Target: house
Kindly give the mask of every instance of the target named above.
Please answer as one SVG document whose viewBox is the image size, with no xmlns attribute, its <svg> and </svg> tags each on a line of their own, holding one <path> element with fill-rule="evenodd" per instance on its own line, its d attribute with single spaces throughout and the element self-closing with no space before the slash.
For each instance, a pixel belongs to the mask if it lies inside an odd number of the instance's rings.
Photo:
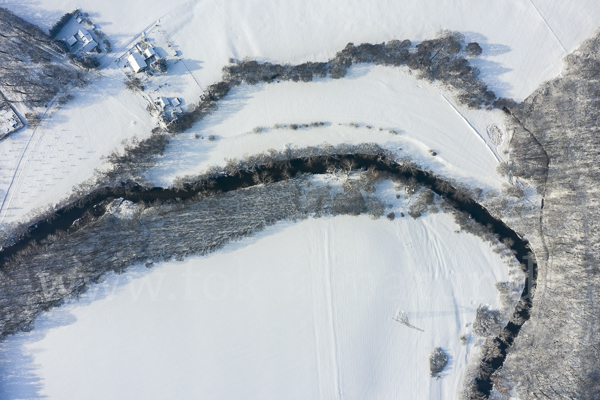
<svg viewBox="0 0 600 400">
<path fill-rule="evenodd" d="M 167 98 L 163 97 L 159 97 L 155 102 L 157 106 L 158 106 L 162 109 L 163 109 L 167 107 L 171 104 Z"/>
<path fill-rule="evenodd" d="M 71 36 L 65 39 L 67 43 L 69 46 L 73 46 L 76 42 L 77 44 L 77 40 L 75 36 Z"/>
<path fill-rule="evenodd" d="M 148 47 L 143 53 L 145 59 L 148 59 L 156 55 L 156 54 L 155 50 L 151 47 Z"/>
<path fill-rule="evenodd" d="M 81 50 L 84 52 L 90 52 L 94 50 L 98 45 L 98 43 L 96 43 L 92 38 L 92 40 L 88 42 L 85 44 L 84 45 Z"/>
<path fill-rule="evenodd" d="M 21 120 L 11 107 L 5 103 L 0 106 L 0 139 L 17 130 L 24 126 L 23 122 Z"/>
<path fill-rule="evenodd" d="M 181 104 L 179 99 L 176 97 L 172 99 L 171 98 L 170 103 L 175 107 L 176 107 L 180 105 Z"/>
<path fill-rule="evenodd" d="M 139 72 L 147 68 L 147 65 L 144 59 L 141 54 L 135 51 L 129 55 L 128 60 L 129 64 L 135 73 Z"/>
<path fill-rule="evenodd" d="M 83 28 L 78 31 L 77 35 L 84 44 L 86 44 L 91 41 L 93 40 L 93 38 L 89 32 L 85 29 Z"/>
</svg>

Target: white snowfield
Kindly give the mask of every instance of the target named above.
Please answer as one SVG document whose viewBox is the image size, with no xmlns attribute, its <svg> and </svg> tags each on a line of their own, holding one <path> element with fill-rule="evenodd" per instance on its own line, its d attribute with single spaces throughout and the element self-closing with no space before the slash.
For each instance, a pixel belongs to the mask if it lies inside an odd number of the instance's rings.
<svg viewBox="0 0 600 400">
<path fill-rule="evenodd" d="M 460 390 L 469 357 L 474 351 L 475 336 L 465 324 L 470 324 L 480 303 L 499 307 L 494 282 L 508 279 L 508 267 L 478 237 L 454 232 L 457 228 L 448 214 L 433 214 L 419 219 L 397 218 L 393 221 L 347 216 L 280 223 L 211 255 L 156 266 L 149 270 L 141 265 L 124 275 L 113 275 L 78 300 L 43 315 L 32 332 L 10 337 L 0 347 L 0 398 L 113 399 L 453 399 Z M 449 362 L 440 379 L 429 378 L 428 356 L 437 345 L 449 354 Z M 410 323 L 423 331 L 410 328 L 394 320 L 402 312 L 407 313 Z M 469 343 L 462 346 L 459 336 L 467 334 Z"/>
</svg>

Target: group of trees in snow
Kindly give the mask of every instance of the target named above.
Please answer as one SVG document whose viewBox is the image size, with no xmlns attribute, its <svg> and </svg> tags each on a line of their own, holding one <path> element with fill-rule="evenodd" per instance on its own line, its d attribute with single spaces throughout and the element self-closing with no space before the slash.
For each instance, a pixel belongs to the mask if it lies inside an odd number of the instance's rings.
<svg viewBox="0 0 600 400">
<path fill-rule="evenodd" d="M 285 65 L 269 63 L 260 63 L 254 60 L 239 61 L 231 59 L 231 63 L 223 68 L 223 79 L 207 88 L 200 103 L 173 122 L 167 129 L 171 132 L 183 132 L 215 108 L 217 102 L 228 94 L 230 89 L 243 83 L 253 85 L 263 82 L 284 81 L 299 81 L 308 82 L 319 77 L 343 78 L 352 65 L 363 63 L 391 66 L 407 66 L 412 70 L 417 71 L 418 78 L 441 82 L 457 91 L 457 99 L 468 106 L 478 108 L 495 106 L 497 101 L 503 104 L 479 77 L 479 70 L 471 66 L 467 58 L 481 55 L 481 47 L 476 43 L 470 43 L 464 48 L 464 37 L 458 32 L 443 31 L 437 38 L 424 41 L 415 46 L 408 40 L 393 40 L 387 43 L 354 45 L 350 43 L 332 59 L 326 62 L 308 62 L 297 65 Z"/>
<path fill-rule="evenodd" d="M 47 34 L 37 27 L 21 19 L 6 9 L 0 8 L 0 82 L 3 94 L 8 102 L 23 102 L 27 105 L 33 107 L 45 106 L 60 93 L 64 92 L 74 86 L 84 86 L 87 81 L 84 73 L 64 63 L 64 52 Z"/>
<path fill-rule="evenodd" d="M 0 270 L 0 338 L 18 331 L 30 329 L 34 318 L 41 312 L 58 305 L 68 296 L 77 295 L 88 289 L 90 283 L 96 282 L 108 271 L 122 272 L 131 264 L 162 261 L 174 258 L 179 260 L 191 254 L 206 254 L 233 240 L 250 234 L 283 219 L 305 218 L 309 215 L 366 214 L 378 217 L 383 213 L 384 206 L 377 198 L 362 189 L 371 175 L 364 173 L 354 182 L 343 187 L 312 186 L 305 176 L 266 185 L 258 185 L 245 189 L 224 193 L 202 194 L 186 200 L 170 200 L 141 203 L 129 208 L 128 213 L 120 212 L 118 200 L 104 206 L 107 211 L 99 217 L 87 216 L 84 223 L 49 236 L 39 242 L 33 242 L 5 263 Z"/>
<path fill-rule="evenodd" d="M 326 62 L 309 62 L 297 65 L 282 65 L 252 61 L 234 61 L 223 69 L 225 82 L 230 86 L 236 86 L 243 82 L 252 85 L 261 82 L 271 82 L 275 80 L 311 81 L 317 77 L 331 77 L 335 79 L 343 78 L 352 65 L 363 63 L 373 63 L 377 65 L 396 66 L 406 65 L 412 70 L 416 70 L 419 78 L 434 81 L 440 81 L 459 91 L 458 100 L 471 107 L 491 107 L 497 98 L 478 77 L 480 71 L 471 66 L 466 57 L 475 57 L 482 53 L 481 47 L 476 43 L 470 43 L 463 49 L 464 37 L 458 32 L 443 31 L 437 38 L 424 41 L 413 47 L 410 40 L 393 40 L 387 43 L 375 44 L 366 43 L 356 46 L 351 42 L 332 59 Z"/>
</svg>

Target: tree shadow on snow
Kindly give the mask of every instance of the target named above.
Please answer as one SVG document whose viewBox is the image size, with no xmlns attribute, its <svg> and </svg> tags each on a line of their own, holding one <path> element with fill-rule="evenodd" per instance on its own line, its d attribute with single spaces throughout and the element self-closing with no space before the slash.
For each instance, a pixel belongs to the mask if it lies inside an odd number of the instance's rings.
<svg viewBox="0 0 600 400">
<path fill-rule="evenodd" d="M 43 389 L 43 382 L 37 371 L 39 367 L 35 362 L 36 351 L 29 348 L 44 339 L 49 332 L 57 328 L 71 325 L 77 322 L 77 318 L 73 313 L 73 309 L 87 306 L 96 301 L 110 298 L 121 289 L 133 281 L 147 276 L 166 263 L 172 264 L 183 263 L 194 257 L 205 259 L 222 254 L 230 253 L 252 245 L 264 238 L 279 233 L 298 222 L 284 220 L 244 238 L 227 243 L 221 248 L 204 256 L 192 256 L 180 261 L 157 262 L 150 268 L 138 264 L 130 267 L 122 274 L 108 273 L 102 277 L 101 282 L 96 284 L 91 284 L 87 291 L 78 298 L 72 297 L 65 300 L 65 304 L 42 314 L 35 320 L 34 329 L 29 332 L 23 332 L 10 336 L 0 343 L 0 399 L 4 400 L 29 399 L 40 399 L 48 397 L 41 393 Z"/>
<path fill-rule="evenodd" d="M 490 60 L 489 57 L 496 57 L 507 53 L 511 51 L 511 47 L 501 44 L 489 43 L 487 37 L 477 32 L 463 32 L 466 42 L 478 42 L 482 50 L 482 54 L 476 58 L 470 58 L 469 62 L 480 70 L 480 77 L 484 83 L 486 83 L 490 89 L 494 91 L 498 97 L 506 97 L 508 92 L 514 87 L 506 81 L 501 79 L 502 75 L 513 70 L 496 61 Z"/>
<path fill-rule="evenodd" d="M 123 287 L 131 281 L 148 275 L 152 270 L 141 265 L 136 265 L 131 267 L 123 274 L 108 273 L 102 277 L 101 282 L 97 284 L 91 284 L 87 291 L 78 298 L 72 297 L 67 298 L 64 305 L 43 313 L 35 320 L 33 329 L 29 332 L 23 332 L 7 337 L 0 345 L 0 399 L 4 400 L 23 399 L 40 399 L 48 397 L 41 394 L 43 387 L 43 381 L 37 372 L 39 367 L 35 362 L 36 351 L 29 348 L 45 338 L 48 333 L 56 328 L 68 326 L 77 322 L 77 318 L 72 312 L 75 308 L 87 306 L 96 301 L 113 296 L 119 288 Z"/>
</svg>

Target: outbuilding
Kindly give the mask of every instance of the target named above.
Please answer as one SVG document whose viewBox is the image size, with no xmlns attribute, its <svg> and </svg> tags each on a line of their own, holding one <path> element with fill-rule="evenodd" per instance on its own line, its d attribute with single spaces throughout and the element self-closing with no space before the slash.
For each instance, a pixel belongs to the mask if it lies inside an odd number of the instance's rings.
<svg viewBox="0 0 600 400">
<path fill-rule="evenodd" d="M 155 103 L 162 109 L 166 108 L 166 107 L 170 106 L 170 104 L 169 100 L 165 97 L 162 97 L 162 96 L 158 98 Z"/>
<path fill-rule="evenodd" d="M 82 51 L 85 52 L 90 52 L 94 50 L 97 46 L 98 44 L 92 38 L 92 40 L 88 42 L 82 47 Z"/>
<path fill-rule="evenodd" d="M 156 55 L 156 54 L 155 50 L 151 47 L 148 47 L 143 53 L 144 57 L 147 59 L 148 59 Z"/>
<path fill-rule="evenodd" d="M 67 43 L 69 46 L 73 46 L 76 42 L 77 44 L 77 38 L 76 40 L 75 36 L 71 36 L 65 39 Z"/>
<path fill-rule="evenodd" d="M 93 41 L 93 37 L 91 35 L 86 29 L 83 28 L 79 30 L 77 34 L 79 37 L 84 43 L 85 44 L 91 41 Z"/>
</svg>

